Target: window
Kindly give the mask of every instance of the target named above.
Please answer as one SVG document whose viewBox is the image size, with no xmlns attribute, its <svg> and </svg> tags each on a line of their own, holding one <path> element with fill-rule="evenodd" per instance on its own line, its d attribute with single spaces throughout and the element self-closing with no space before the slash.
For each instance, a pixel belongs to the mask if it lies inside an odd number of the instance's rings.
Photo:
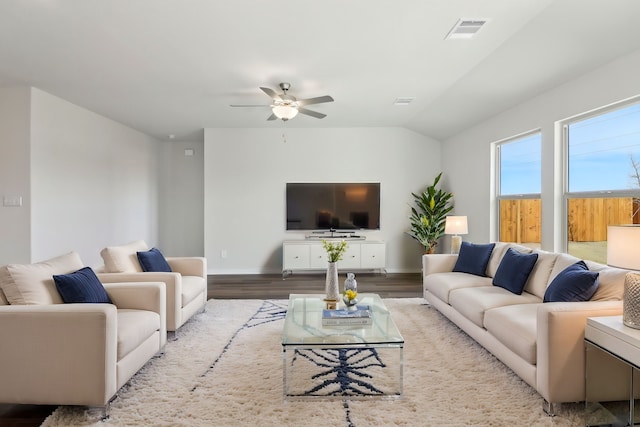
<svg viewBox="0 0 640 427">
<path fill-rule="evenodd" d="M 497 144 L 496 151 L 497 177 L 496 181 L 497 187 L 499 230 L 499 240 L 505 242 L 513 242 L 533 247 L 540 247 L 541 235 L 541 132 L 535 132 L 505 140 Z"/>
<path fill-rule="evenodd" d="M 567 251 L 576 257 L 606 263 L 607 225 L 640 223 L 638 212 L 640 203 L 640 103 L 636 102 L 612 109 L 603 110 L 571 121 L 565 124 L 564 133 L 567 155 L 566 190 L 565 194 L 567 214 Z"/>
</svg>

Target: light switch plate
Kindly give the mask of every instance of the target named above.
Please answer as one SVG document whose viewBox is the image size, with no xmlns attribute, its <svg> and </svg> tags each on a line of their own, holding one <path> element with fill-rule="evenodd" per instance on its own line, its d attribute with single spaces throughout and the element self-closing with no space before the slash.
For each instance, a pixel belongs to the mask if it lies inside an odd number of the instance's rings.
<svg viewBox="0 0 640 427">
<path fill-rule="evenodd" d="M 4 196 L 3 199 L 3 206 L 6 207 L 21 207 L 22 205 L 22 197 L 20 196 Z"/>
</svg>

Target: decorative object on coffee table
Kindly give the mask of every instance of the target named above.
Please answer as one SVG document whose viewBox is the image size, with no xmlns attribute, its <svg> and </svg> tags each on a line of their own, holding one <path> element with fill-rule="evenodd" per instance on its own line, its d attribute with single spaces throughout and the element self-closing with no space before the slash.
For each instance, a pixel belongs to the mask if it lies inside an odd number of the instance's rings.
<svg viewBox="0 0 640 427">
<path fill-rule="evenodd" d="M 347 278 L 344 283 L 344 290 L 342 295 L 343 301 L 347 307 L 352 308 L 350 307 L 355 307 L 358 301 L 357 298 L 358 294 L 357 289 L 357 282 L 355 279 L 355 273 L 347 273 Z"/>
<path fill-rule="evenodd" d="M 640 229 L 640 225 L 631 224 L 625 225 L 607 226 L 607 264 L 611 266 L 616 267 L 633 270 L 640 270 Z M 632 272 L 626 274 L 625 278 L 623 300 L 623 322 L 626 326 L 640 330 L 640 271 L 638 273 Z"/>
<path fill-rule="evenodd" d="M 322 240 L 322 244 L 328 255 L 328 266 L 326 275 L 325 290 L 325 300 L 329 302 L 334 301 L 340 301 L 340 296 L 338 278 L 337 262 L 342 259 L 342 257 L 348 246 L 345 240 L 335 243 Z"/>
</svg>

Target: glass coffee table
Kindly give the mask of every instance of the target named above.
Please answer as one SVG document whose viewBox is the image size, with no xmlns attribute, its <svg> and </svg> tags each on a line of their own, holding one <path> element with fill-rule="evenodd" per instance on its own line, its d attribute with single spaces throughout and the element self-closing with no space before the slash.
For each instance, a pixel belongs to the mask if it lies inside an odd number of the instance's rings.
<svg viewBox="0 0 640 427">
<path fill-rule="evenodd" d="M 282 337 L 283 359 L 283 393 L 285 400 L 320 399 L 364 399 L 375 398 L 390 399 L 402 397 L 403 379 L 403 352 L 404 340 L 382 300 L 377 294 L 360 293 L 358 304 L 370 306 L 372 323 L 365 326 L 322 326 L 322 311 L 325 307 L 324 295 L 290 294 Z"/>
</svg>

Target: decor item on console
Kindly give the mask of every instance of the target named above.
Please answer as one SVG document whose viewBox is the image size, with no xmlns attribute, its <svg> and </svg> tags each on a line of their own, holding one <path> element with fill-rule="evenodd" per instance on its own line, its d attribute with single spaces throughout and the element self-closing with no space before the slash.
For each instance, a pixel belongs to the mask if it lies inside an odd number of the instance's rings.
<svg viewBox="0 0 640 427">
<path fill-rule="evenodd" d="M 410 219 L 411 229 L 408 234 L 422 244 L 425 248 L 425 253 L 434 253 L 439 238 L 443 236 L 445 232 L 445 220 L 446 216 L 453 208 L 451 201 L 453 194 L 436 188 L 442 176 L 442 171 L 435 179 L 433 184 L 427 187 L 425 191 L 419 194 L 412 193 L 416 207 L 411 207 L 411 214 Z"/>
<path fill-rule="evenodd" d="M 350 308 L 355 307 L 358 301 L 357 298 L 358 294 L 357 289 L 357 282 L 355 279 L 355 273 L 347 273 L 347 278 L 344 283 L 343 300 L 346 306 Z"/>
<path fill-rule="evenodd" d="M 625 225 L 607 226 L 607 263 L 611 266 L 633 270 L 640 271 L 640 225 L 631 224 Z M 636 329 L 640 329 L 640 272 L 629 272 L 625 277 L 623 303 L 623 321 L 624 325 Z"/>
<path fill-rule="evenodd" d="M 342 257 L 348 246 L 345 240 L 336 243 L 325 240 L 322 240 L 322 244 L 328 255 L 328 265 L 326 277 L 325 290 L 326 295 L 325 300 L 332 302 L 338 302 L 340 298 L 338 279 L 337 262 L 342 259 Z"/>
<path fill-rule="evenodd" d="M 446 220 L 444 233 L 448 235 L 452 235 L 451 240 L 451 249 L 450 253 L 455 254 L 459 253 L 460 248 L 462 240 L 461 235 L 468 234 L 467 216 L 446 216 Z"/>
</svg>

